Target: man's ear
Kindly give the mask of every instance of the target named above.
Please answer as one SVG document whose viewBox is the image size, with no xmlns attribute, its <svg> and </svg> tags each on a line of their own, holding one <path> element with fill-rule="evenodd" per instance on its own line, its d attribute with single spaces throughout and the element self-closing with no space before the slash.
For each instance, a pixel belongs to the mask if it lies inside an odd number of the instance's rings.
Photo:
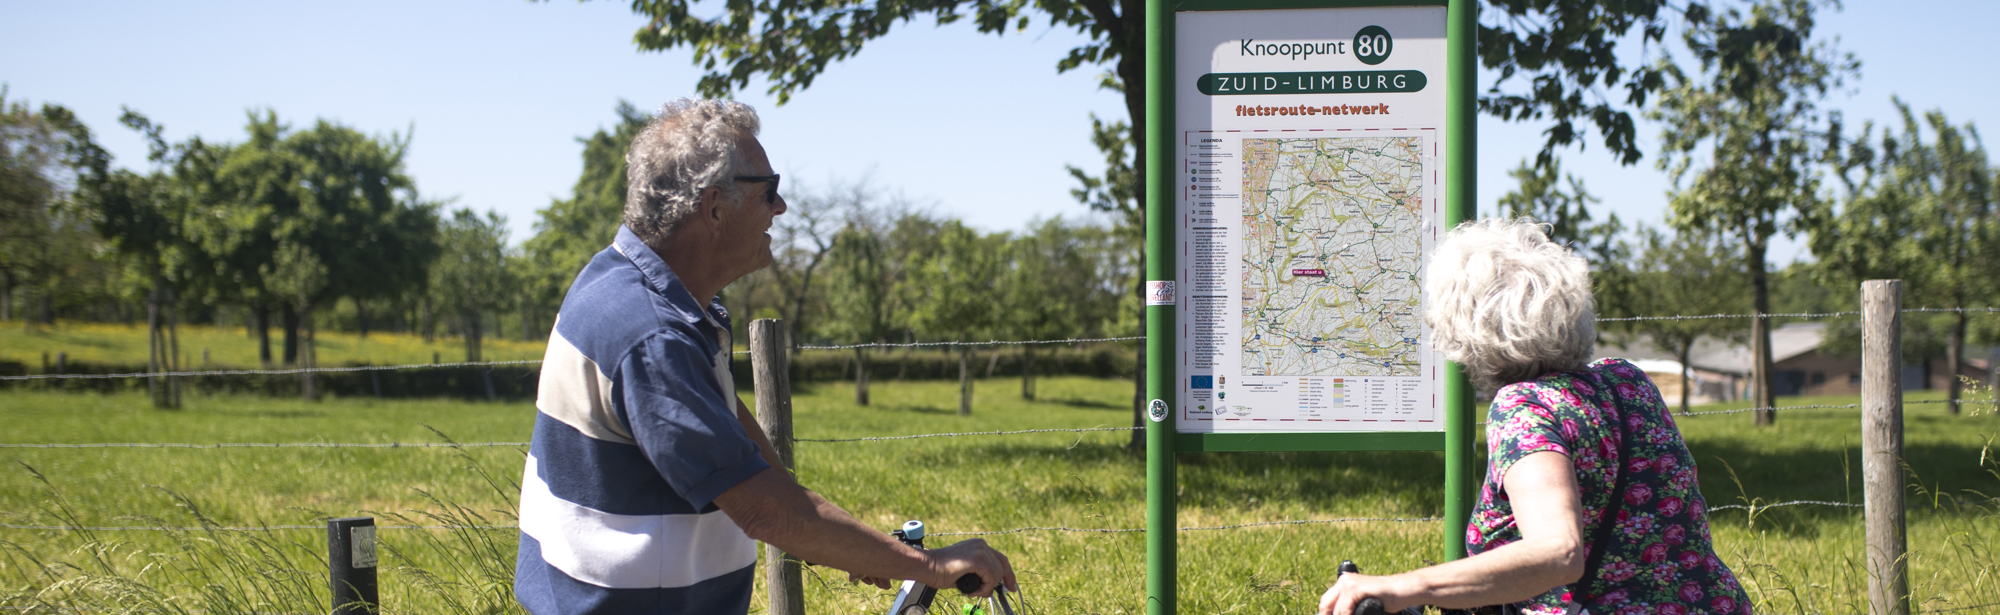
<svg viewBox="0 0 2000 615">
<path fill-rule="evenodd" d="M 721 187 L 711 186 L 702 190 L 698 206 L 697 216 L 711 233 L 716 231 L 723 222 L 723 196 Z"/>
</svg>

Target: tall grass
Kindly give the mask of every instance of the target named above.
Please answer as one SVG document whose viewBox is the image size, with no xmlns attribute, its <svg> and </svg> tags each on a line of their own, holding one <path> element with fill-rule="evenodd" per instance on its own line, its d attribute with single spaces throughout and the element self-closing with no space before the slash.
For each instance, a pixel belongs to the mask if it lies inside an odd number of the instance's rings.
<svg viewBox="0 0 2000 615">
<path fill-rule="evenodd" d="M 389 613 L 512 613 L 513 509 L 523 451 L 512 446 L 424 449 L 0 449 L 0 507 L 0 524 L 188 528 L 168 531 L 0 530 L 0 607 L 109 609 L 137 613 L 318 613 L 326 611 L 324 519 L 367 514 L 386 526 L 425 526 L 381 531 L 383 602 Z M 1117 431 L 797 444 L 799 478 L 870 524 L 887 530 L 913 518 L 925 520 L 934 534 L 1054 527 L 984 537 L 1011 556 L 1034 613 L 1137 613 L 1144 609 L 1145 536 L 1140 532 L 1096 532 L 1144 527 L 1144 459 L 1123 449 L 1129 434 Z M 1296 520 L 1330 521 L 1179 533 L 1180 610 L 1189 613 L 1307 612 L 1332 578 L 1334 562 L 1353 558 L 1370 571 L 1400 571 L 1440 559 L 1450 530 L 1441 521 L 1358 521 L 1345 519 L 1436 517 L 1442 509 L 1442 462 L 1438 453 L 1185 453 L 1179 458 L 1180 526 L 1203 527 Z M 1760 612 L 1865 613 L 1860 511 L 1851 507 L 1769 506 L 1798 499 L 1860 503 L 1858 411 L 1784 410 L 1774 428 L 1752 429 L 1748 413 L 1680 420 L 1702 471 L 1702 489 L 1711 505 L 1754 504 L 1754 510 L 1720 510 L 1711 517 L 1718 547 L 1749 588 Z M 18 392 L 0 397 L 0 442 L 518 442 L 527 440 L 534 411 L 528 404 L 343 400 L 318 404 L 251 397 L 194 397 L 182 412 L 145 411 L 143 396 Z M 1936 404 L 1908 406 L 1906 441 L 1912 482 L 1910 536 L 1913 601 L 1921 611 L 2000 612 L 1999 597 L 2000 481 L 2000 415 L 1949 416 Z M 818 439 L 1046 427 L 1129 426 L 1129 383 L 1054 377 L 1040 383 L 1037 402 L 1019 400 L 1010 381 L 983 381 L 973 417 L 956 417 L 956 383 L 875 383 L 873 406 L 856 407 L 845 384 L 800 385 L 794 402 L 799 439 Z M 847 582 L 840 571 L 807 568 L 807 605 L 815 613 L 879 612 L 893 595 Z M 298 530 L 232 531 L 224 528 L 309 525 Z M 957 612 L 962 603 L 945 591 L 940 612 Z M 752 611 L 764 610 L 761 574 Z M 1802 400 L 1798 403 L 1851 403 L 1849 398 Z"/>
</svg>

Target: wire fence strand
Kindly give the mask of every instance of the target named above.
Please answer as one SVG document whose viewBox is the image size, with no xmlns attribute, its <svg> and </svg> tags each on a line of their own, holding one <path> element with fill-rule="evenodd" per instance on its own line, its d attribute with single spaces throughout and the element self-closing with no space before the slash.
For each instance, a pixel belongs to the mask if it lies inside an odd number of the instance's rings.
<svg viewBox="0 0 2000 615">
<path fill-rule="evenodd" d="M 952 432 L 928 434 L 831 439 L 794 438 L 795 442 L 837 443 L 921 439 L 927 438 L 995 435 L 1011 435 L 1037 433 L 1123 431 L 1134 431 L 1144 429 L 1141 427 L 1100 427 L 1096 428 L 1051 428 L 1003 431 L 1005 430 L 965 432 Z"/>
<path fill-rule="evenodd" d="M 43 374 L 0 376 L 0 381 L 17 381 L 59 379 L 99 379 L 249 375 L 294 375 L 308 373 L 331 373 L 474 367 L 486 367 L 541 364 L 541 360 L 494 361 L 276 369 L 191 371 L 153 373 L 139 372 L 108 374 Z M 947 347 L 979 347 L 1072 344 L 1139 341 L 1146 339 L 1143 335 L 1107 337 L 1030 340 L 947 341 L 894 343 L 884 342 L 838 345 L 795 345 L 791 351 Z M 1677 321 L 1711 319 L 1752 319 L 1758 314 L 1705 314 L 1699 315 L 1646 316 L 1596 318 L 1597 322 Z M 1964 307 L 1930 308 L 1903 308 L 1902 313 L 2000 313 L 2000 307 Z M 1826 318 L 1859 315 L 1860 311 L 1774 313 L 1761 315 L 1771 318 Z M 733 355 L 750 355 L 750 350 L 736 350 Z"/>
<path fill-rule="evenodd" d="M 339 441 L 225 441 L 221 443 L 159 443 L 155 441 L 94 441 L 94 443 L 0 443 L 0 449 L 435 449 L 455 447 L 526 447 L 526 441 L 384 441 L 380 443 L 343 443 Z M 991 431 L 945 431 L 941 433 L 911 433 L 907 435 L 869 435 L 865 437 L 794 437 L 793 441 L 813 441 L 817 443 L 851 443 L 855 441 L 895 441 L 899 439 L 925 439 L 929 437 L 969 437 L 973 435 L 1021 435 L 1025 433 L 1087 433 L 1091 431 L 1139 431 L 1147 427 L 1042 427 L 1042 429 L 995 429 Z M 1764 409 L 1859 409 L 1861 403 L 1802 403 L 1802 405 L 1771 405 L 1767 407 L 1738 407 L 1674 413 L 1674 417 L 1701 417 L 1705 415 L 1729 415 Z M 1990 399 L 1904 399 L 1904 405 L 1919 405 L 1923 403 L 1995 403 Z M 1487 425 L 1483 418 L 1477 425 Z"/>
<path fill-rule="evenodd" d="M 295 375 L 307 373 L 333 373 L 445 368 L 509 366 L 514 365 L 541 364 L 543 360 L 511 360 L 503 361 L 465 362 L 368 366 L 324 367 L 258 370 L 224 370 L 168 372 L 150 373 L 144 372 L 105 374 L 43 374 L 16 376 L 0 376 L 0 381 L 41 380 L 46 379 L 105 379 L 159 377 L 189 377 L 243 375 Z"/>
</svg>

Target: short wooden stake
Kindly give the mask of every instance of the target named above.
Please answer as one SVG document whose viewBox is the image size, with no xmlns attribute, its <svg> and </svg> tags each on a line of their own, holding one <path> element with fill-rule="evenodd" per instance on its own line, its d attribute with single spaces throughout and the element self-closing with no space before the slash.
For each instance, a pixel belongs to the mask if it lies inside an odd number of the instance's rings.
<svg viewBox="0 0 2000 615">
<path fill-rule="evenodd" d="M 751 322 L 749 330 L 757 416 L 759 424 L 769 438 L 781 462 L 787 471 L 794 471 L 792 407 L 788 376 L 789 372 L 789 340 L 784 321 L 776 319 L 762 319 Z M 770 615 L 804 615 L 802 574 L 799 560 L 789 557 L 776 546 L 764 544 Z"/>
<path fill-rule="evenodd" d="M 328 522 L 329 565 L 330 573 L 332 615 L 376 615 L 380 605 L 377 583 L 376 528 L 372 517 L 335 518 Z"/>
<path fill-rule="evenodd" d="M 1903 285 L 1902 280 L 1870 280 L 1862 283 L 1863 354 L 1862 407 L 1864 502 L 1868 596 L 1871 615 L 1906 615 L 1910 613 L 1906 548 L 1903 416 L 1901 365 L 1900 309 Z"/>
</svg>

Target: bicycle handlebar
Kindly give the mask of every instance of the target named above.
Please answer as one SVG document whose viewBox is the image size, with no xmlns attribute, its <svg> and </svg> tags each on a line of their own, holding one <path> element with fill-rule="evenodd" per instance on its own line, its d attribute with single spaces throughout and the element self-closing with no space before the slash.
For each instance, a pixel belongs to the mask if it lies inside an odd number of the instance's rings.
<svg viewBox="0 0 2000 615">
<path fill-rule="evenodd" d="M 1387 610 L 1384 604 L 1380 599 L 1373 597 L 1366 597 L 1356 603 L 1354 611 L 1355 615 L 1391 615 Z M 1354 573 L 1359 574 L 1358 566 L 1350 560 L 1343 560 L 1338 567 L 1339 574 Z"/>
<path fill-rule="evenodd" d="M 955 588 L 963 594 L 970 594 L 979 590 L 983 585 L 983 580 L 975 573 L 968 573 L 956 579 Z"/>
</svg>

